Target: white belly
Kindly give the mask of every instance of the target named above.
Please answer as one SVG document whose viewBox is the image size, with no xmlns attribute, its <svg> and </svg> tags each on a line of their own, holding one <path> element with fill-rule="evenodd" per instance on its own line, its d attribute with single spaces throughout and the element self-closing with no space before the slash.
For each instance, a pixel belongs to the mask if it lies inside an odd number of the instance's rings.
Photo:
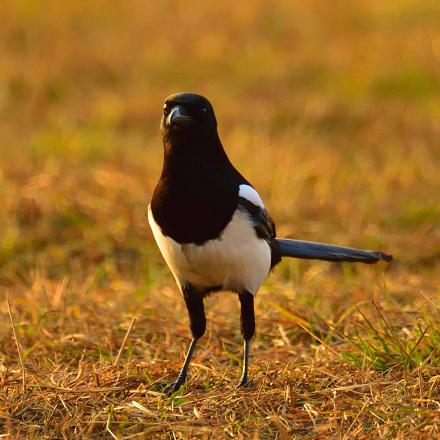
<svg viewBox="0 0 440 440">
<path fill-rule="evenodd" d="M 180 288 L 189 282 L 197 288 L 205 288 L 222 285 L 224 290 L 231 290 L 239 292 L 246 290 L 254 295 L 270 271 L 271 253 L 267 242 L 257 237 L 247 214 L 240 210 L 236 210 L 231 220 L 222 233 L 220 239 L 210 240 L 199 246 L 192 244 L 181 245 L 169 237 L 163 235 L 160 227 L 156 224 L 149 205 L 148 214 L 148 219 L 156 241 L 161 252 Z"/>
</svg>

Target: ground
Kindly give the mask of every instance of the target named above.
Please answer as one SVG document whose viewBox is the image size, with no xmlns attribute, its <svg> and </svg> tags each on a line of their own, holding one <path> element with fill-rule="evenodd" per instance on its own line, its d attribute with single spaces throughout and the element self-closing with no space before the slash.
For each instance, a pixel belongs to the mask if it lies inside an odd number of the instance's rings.
<svg viewBox="0 0 440 440">
<path fill-rule="evenodd" d="M 436 0 L 309 2 L 231 0 L 202 4 L 196 0 L 151 2 L 105 0 L 49 2 L 19 0 L 3 5 L 0 32 L 0 345 L 0 432 L 7 438 L 329 438 L 439 438 L 440 406 L 440 303 L 439 299 L 440 247 L 440 3 Z M 370 266 L 284 260 L 260 290 L 256 300 L 257 334 L 251 352 L 251 387 L 237 390 L 241 358 L 238 299 L 230 293 L 215 294 L 207 300 L 208 330 L 197 351 L 186 387 L 178 395 L 166 396 L 162 387 L 176 377 L 190 338 L 184 303 L 155 245 L 146 220 L 147 205 L 160 172 L 162 156 L 159 122 L 164 97 L 181 89 L 203 93 L 214 103 L 224 144 L 232 161 L 260 192 L 282 236 L 383 250 L 394 254 L 395 262 Z"/>
</svg>

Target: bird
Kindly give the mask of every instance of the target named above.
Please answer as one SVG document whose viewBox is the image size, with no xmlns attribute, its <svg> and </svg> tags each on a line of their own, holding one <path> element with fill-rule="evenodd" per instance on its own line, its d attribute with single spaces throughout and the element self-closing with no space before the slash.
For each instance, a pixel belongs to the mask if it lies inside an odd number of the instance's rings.
<svg viewBox="0 0 440 440">
<path fill-rule="evenodd" d="M 190 362 L 198 342 L 205 332 L 206 326 L 204 299 L 209 294 L 220 291 L 228 291 L 238 294 L 241 310 L 240 314 L 241 332 L 244 341 L 242 369 L 239 388 L 249 385 L 249 361 L 250 345 L 255 332 L 254 298 L 259 288 L 272 269 L 285 257 L 337 261 L 375 263 L 381 260 L 391 261 L 392 256 L 378 251 L 372 251 L 277 237 L 275 224 L 258 192 L 231 163 L 219 137 L 214 109 L 209 100 L 203 96 L 195 93 L 181 92 L 169 96 L 165 101 L 160 125 L 164 151 L 163 168 L 148 208 L 148 219 L 155 241 L 181 292 L 188 312 L 192 338 L 182 367 L 175 381 L 169 385 L 171 392 L 177 392 L 186 381 Z"/>
</svg>

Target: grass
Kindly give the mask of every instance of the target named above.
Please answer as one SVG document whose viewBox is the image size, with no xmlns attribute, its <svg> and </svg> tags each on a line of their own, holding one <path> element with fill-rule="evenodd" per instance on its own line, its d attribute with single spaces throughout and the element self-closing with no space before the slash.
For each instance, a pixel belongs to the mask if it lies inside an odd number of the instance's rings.
<svg viewBox="0 0 440 440">
<path fill-rule="evenodd" d="M 17 0 L 4 5 L 0 30 L 0 355 L 0 434 L 6 438 L 341 438 L 439 438 L 440 403 L 439 302 L 440 245 L 440 159 L 439 6 L 437 1 L 283 2 L 224 1 L 203 6 L 192 0 L 151 4 L 131 1 L 45 2 Z M 224 292 L 207 299 L 208 330 L 197 351 L 185 389 L 170 398 L 162 393 L 164 385 L 176 377 L 190 338 L 185 307 L 155 245 L 146 220 L 146 208 L 161 168 L 162 153 L 158 127 L 163 98 L 178 90 L 194 90 L 211 97 L 217 112 L 221 136 L 233 162 L 257 186 L 277 224 L 279 235 L 383 250 L 397 257 L 391 265 L 364 266 L 290 260 L 282 263 L 262 287 L 256 299 L 257 333 L 251 352 L 251 388 L 237 391 L 242 349 L 237 298 Z"/>
</svg>

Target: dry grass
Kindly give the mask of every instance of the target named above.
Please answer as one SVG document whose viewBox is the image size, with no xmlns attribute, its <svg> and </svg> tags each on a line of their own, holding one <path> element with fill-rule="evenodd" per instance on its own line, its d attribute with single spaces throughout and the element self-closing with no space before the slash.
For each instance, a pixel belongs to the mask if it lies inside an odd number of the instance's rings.
<svg viewBox="0 0 440 440">
<path fill-rule="evenodd" d="M 0 434 L 7 438 L 366 438 L 439 438 L 440 398 L 440 304 L 439 300 L 440 246 L 440 74 L 439 1 L 363 1 L 352 2 L 224 1 L 202 7 L 197 1 L 145 3 L 131 1 L 45 2 L 18 0 L 4 5 L 0 33 L 0 268 Z M 221 134 L 231 158 L 261 192 L 282 235 L 373 248 L 395 253 L 396 263 L 371 267 L 287 260 L 271 275 L 257 297 L 258 333 L 251 353 L 252 388 L 236 391 L 241 353 L 237 298 L 225 292 L 208 298 L 208 331 L 195 356 L 186 388 L 169 399 L 161 391 L 176 376 L 190 338 L 184 306 L 146 226 L 146 206 L 162 165 L 158 122 L 164 96 L 182 89 L 202 92 L 213 100 L 218 116 Z"/>
</svg>

